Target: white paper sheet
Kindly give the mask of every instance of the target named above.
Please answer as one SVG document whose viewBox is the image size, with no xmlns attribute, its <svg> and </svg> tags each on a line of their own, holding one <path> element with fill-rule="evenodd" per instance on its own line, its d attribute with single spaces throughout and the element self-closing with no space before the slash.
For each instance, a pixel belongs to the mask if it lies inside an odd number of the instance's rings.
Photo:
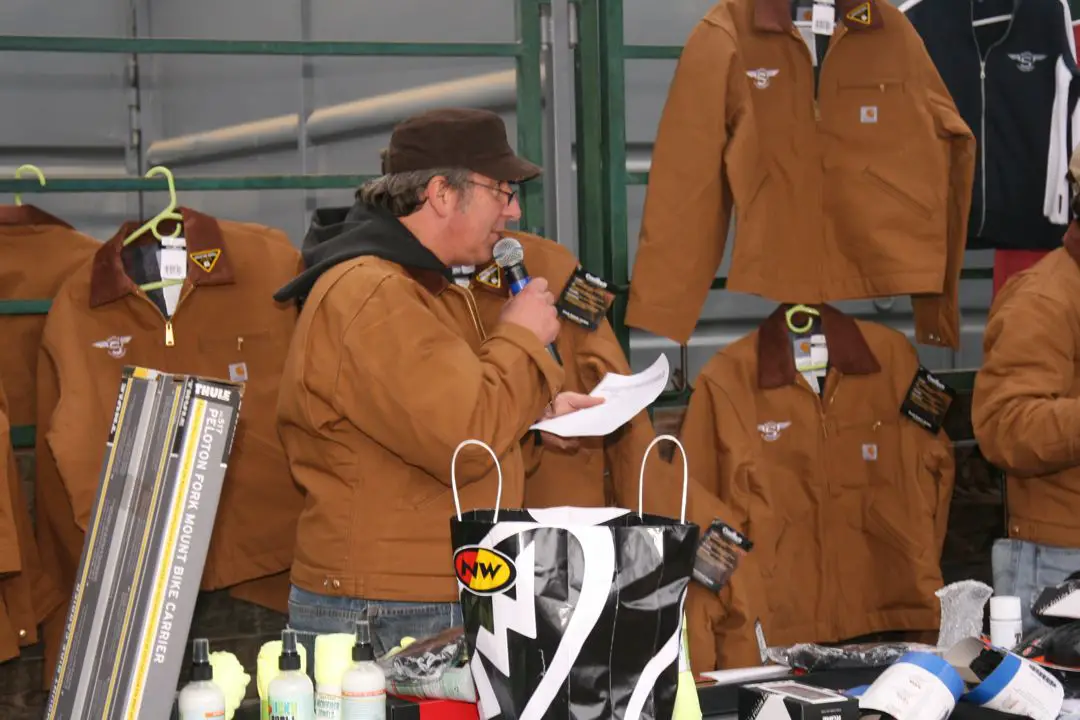
<svg viewBox="0 0 1080 720">
<path fill-rule="evenodd" d="M 607 374 L 589 395 L 605 398 L 605 402 L 597 406 L 586 408 L 555 418 L 544 420 L 533 425 L 532 429 L 540 430 L 562 437 L 579 437 L 602 436 L 612 433 L 656 400 L 666 387 L 670 369 L 666 356 L 662 354 L 648 369 L 633 375 Z"/>
<path fill-rule="evenodd" d="M 701 677 L 713 680 L 718 684 L 728 684 L 739 683 L 751 680 L 757 680 L 785 676 L 791 674 L 791 668 L 779 665 L 768 665 L 766 666 L 756 666 L 744 668 L 737 668 L 715 671 L 702 672 Z"/>
</svg>

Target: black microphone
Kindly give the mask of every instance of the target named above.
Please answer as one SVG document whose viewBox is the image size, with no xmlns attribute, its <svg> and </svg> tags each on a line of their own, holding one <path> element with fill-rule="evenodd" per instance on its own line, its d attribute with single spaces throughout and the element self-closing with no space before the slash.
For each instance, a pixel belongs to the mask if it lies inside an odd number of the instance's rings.
<svg viewBox="0 0 1080 720">
<path fill-rule="evenodd" d="M 504 237 L 495 244 L 493 250 L 494 260 L 505 275 L 511 295 L 518 295 L 531 280 L 524 266 L 524 251 L 519 241 L 510 237 Z M 547 347 L 548 351 L 558 364 L 562 365 L 561 358 L 554 343 L 549 343 Z"/>
</svg>

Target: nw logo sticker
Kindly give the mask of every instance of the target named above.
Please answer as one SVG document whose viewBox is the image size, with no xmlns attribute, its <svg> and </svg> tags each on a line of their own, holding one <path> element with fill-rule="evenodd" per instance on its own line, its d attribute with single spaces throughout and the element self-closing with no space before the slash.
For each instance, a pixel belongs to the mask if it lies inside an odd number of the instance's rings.
<svg viewBox="0 0 1080 720">
<path fill-rule="evenodd" d="M 208 273 L 212 271 L 221 254 L 221 249 L 213 249 L 209 250 L 190 253 L 191 260 L 203 270 Z"/>
</svg>

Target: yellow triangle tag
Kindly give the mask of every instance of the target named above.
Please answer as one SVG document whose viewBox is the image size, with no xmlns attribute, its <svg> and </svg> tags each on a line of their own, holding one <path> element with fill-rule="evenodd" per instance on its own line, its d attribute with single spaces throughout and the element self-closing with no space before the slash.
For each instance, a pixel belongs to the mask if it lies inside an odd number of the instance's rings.
<svg viewBox="0 0 1080 720">
<path fill-rule="evenodd" d="M 864 2 L 846 14 L 846 19 L 861 25 L 867 26 L 871 25 L 872 21 L 871 7 L 869 2 Z"/>
<path fill-rule="evenodd" d="M 209 250 L 194 252 L 190 253 L 191 260 L 203 270 L 208 273 L 212 272 L 215 265 L 221 254 L 221 249 L 213 249 Z"/>
<path fill-rule="evenodd" d="M 477 273 L 476 278 L 477 282 L 493 289 L 501 289 L 503 286 L 503 275 L 500 267 L 496 264 L 492 264 Z"/>
</svg>

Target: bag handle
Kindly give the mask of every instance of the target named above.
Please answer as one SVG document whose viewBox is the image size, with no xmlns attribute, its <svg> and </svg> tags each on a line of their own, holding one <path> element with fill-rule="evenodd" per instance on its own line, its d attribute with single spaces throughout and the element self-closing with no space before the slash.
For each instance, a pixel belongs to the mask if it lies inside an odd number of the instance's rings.
<svg viewBox="0 0 1080 720">
<path fill-rule="evenodd" d="M 679 449 L 682 457 L 683 473 L 683 484 L 680 523 L 685 525 L 686 517 L 688 482 L 688 464 L 685 449 L 677 438 L 668 434 L 656 436 L 648 446 L 644 454 L 641 467 L 639 481 L 639 518 L 643 517 L 643 495 L 646 463 L 652 448 L 662 440 L 671 440 Z"/>
<path fill-rule="evenodd" d="M 503 484 L 503 478 L 500 464 L 497 456 L 489 446 L 480 440 L 468 439 L 461 442 L 454 451 L 451 463 L 451 480 L 455 507 L 458 521 L 462 520 L 462 514 L 456 480 L 456 462 L 458 455 L 463 448 L 470 445 L 475 445 L 484 448 L 493 458 L 498 477 L 498 485 L 493 522 L 497 522 L 500 507 Z"/>
</svg>

